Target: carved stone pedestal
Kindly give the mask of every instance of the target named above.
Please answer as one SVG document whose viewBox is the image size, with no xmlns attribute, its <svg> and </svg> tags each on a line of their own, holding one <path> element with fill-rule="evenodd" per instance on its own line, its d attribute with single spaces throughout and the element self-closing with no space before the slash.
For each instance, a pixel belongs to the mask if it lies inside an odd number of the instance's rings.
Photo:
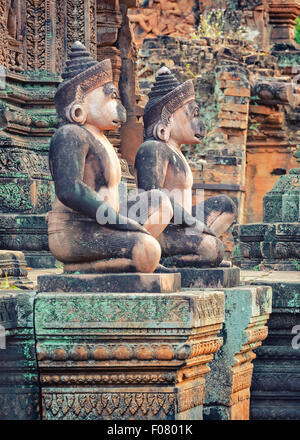
<svg viewBox="0 0 300 440">
<path fill-rule="evenodd" d="M 241 286 L 237 288 L 225 289 L 225 320 L 221 335 L 223 339 L 223 345 L 210 364 L 211 371 L 206 377 L 206 386 L 204 412 L 204 419 L 221 420 L 249 420 L 250 390 L 253 367 L 252 361 L 255 357 L 253 351 L 267 336 L 268 330 L 266 324 L 271 312 L 272 298 L 272 289 L 266 286 L 259 286 L 245 287 Z"/>
<path fill-rule="evenodd" d="M 85 291 L 69 292 L 65 276 L 63 276 L 64 291 L 39 291 L 36 302 L 35 319 L 38 363 L 40 374 L 43 419 L 147 420 L 202 419 L 202 408 L 204 400 L 205 377 L 209 369 L 208 364 L 222 344 L 222 338 L 217 336 L 224 320 L 224 293 L 217 291 L 193 291 L 177 293 L 173 274 L 150 274 L 157 280 L 156 285 L 167 285 L 168 276 L 170 283 L 166 294 L 163 289 L 156 293 L 139 291 L 128 293 L 102 293 L 88 287 L 89 282 L 87 277 Z M 127 274 L 127 286 L 131 285 L 131 277 L 135 281 L 137 274 Z M 39 286 L 45 286 L 44 279 L 39 277 Z M 173 284 L 175 288 L 172 293 L 169 287 Z M 119 274 L 109 276 L 119 279 Z"/>
<path fill-rule="evenodd" d="M 39 292 L 74 292 L 111 293 L 116 292 L 120 293 L 125 292 L 129 293 L 140 292 L 146 293 L 150 292 L 155 293 L 173 293 L 181 291 L 180 274 L 176 273 L 168 274 L 136 273 L 122 273 L 118 274 L 109 273 L 105 274 L 69 274 L 42 276 L 38 278 L 39 288 Z"/>
<path fill-rule="evenodd" d="M 215 268 L 179 268 L 177 272 L 181 273 L 182 286 L 185 288 L 226 288 L 235 287 L 240 284 L 240 269 L 236 267 L 230 267 L 226 268 L 220 267 Z"/>
<path fill-rule="evenodd" d="M 0 330 L 5 329 L 5 340 L 1 336 L 0 353 L 0 420 L 35 420 L 40 418 L 38 375 L 35 348 L 35 344 L 33 322 L 33 304 L 36 293 L 32 291 L 9 291 L 0 292 Z"/>
<path fill-rule="evenodd" d="M 269 328 L 268 336 L 261 347 L 256 350 L 257 357 L 254 362 L 253 380 L 251 390 L 251 419 L 276 420 L 299 420 L 300 416 L 300 342 L 299 334 L 300 314 L 300 293 L 299 272 L 287 272 L 283 280 L 283 274 L 272 274 L 273 280 L 255 280 L 256 284 L 268 283 L 273 288 L 273 310 L 268 324 Z"/>
<path fill-rule="evenodd" d="M 161 268 L 156 269 L 156 273 L 164 272 L 173 273 L 181 273 L 181 284 L 183 288 L 226 288 L 235 287 L 240 284 L 240 269 L 237 267 L 226 267 L 208 268 L 186 267 L 182 268 L 171 267 Z M 167 260 L 171 261 L 171 257 Z"/>
</svg>

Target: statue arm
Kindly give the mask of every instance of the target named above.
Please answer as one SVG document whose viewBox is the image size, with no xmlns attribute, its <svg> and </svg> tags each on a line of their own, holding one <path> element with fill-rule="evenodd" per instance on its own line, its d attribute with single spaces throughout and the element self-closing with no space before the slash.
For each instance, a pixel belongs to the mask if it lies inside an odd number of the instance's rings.
<svg viewBox="0 0 300 440">
<path fill-rule="evenodd" d="M 135 167 L 137 182 L 138 189 L 141 189 L 145 191 L 149 191 L 153 189 L 158 189 L 162 190 L 164 187 L 164 183 L 167 171 L 168 163 L 168 159 L 163 149 L 159 143 L 153 145 L 149 141 L 149 143 L 142 144 L 137 153 L 135 161 Z"/>
<path fill-rule="evenodd" d="M 159 143 L 155 145 L 148 143 L 143 144 L 138 151 L 135 162 L 135 168 L 138 188 L 147 191 L 154 189 L 158 189 L 164 191 L 168 196 L 171 202 L 175 218 L 183 219 L 181 225 L 187 227 L 193 227 L 202 232 L 207 233 L 211 235 L 215 235 L 206 225 L 195 218 L 184 209 L 174 198 L 171 193 L 166 191 L 164 188 L 164 184 L 169 163 L 168 156 L 164 149 L 163 144 Z"/>
</svg>

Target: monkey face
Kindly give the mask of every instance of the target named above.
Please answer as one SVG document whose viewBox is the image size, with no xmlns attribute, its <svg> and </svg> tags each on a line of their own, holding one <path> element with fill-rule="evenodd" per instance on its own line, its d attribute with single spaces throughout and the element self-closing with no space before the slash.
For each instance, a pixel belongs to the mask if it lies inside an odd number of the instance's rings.
<svg viewBox="0 0 300 440">
<path fill-rule="evenodd" d="M 126 111 L 120 100 L 118 91 L 113 83 L 108 83 L 103 86 L 98 88 L 87 94 L 83 105 L 86 113 L 86 123 L 94 126 L 100 129 L 101 131 L 119 128 L 122 123 L 126 122 Z"/>
<path fill-rule="evenodd" d="M 195 144 L 201 142 L 206 133 L 206 130 L 204 124 L 200 118 L 199 107 L 195 100 L 189 102 L 177 110 L 172 116 L 170 122 L 170 139 L 173 139 L 178 145 L 187 144 Z"/>
</svg>

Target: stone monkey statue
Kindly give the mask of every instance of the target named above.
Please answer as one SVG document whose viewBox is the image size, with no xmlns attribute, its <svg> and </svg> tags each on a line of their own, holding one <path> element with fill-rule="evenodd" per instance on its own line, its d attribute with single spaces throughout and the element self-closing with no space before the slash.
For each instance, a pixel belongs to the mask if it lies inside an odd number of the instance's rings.
<svg viewBox="0 0 300 440">
<path fill-rule="evenodd" d="M 146 191 L 160 190 L 168 193 L 174 214 L 173 220 L 157 239 L 161 245 L 163 257 L 172 257 L 170 264 L 178 267 L 185 266 L 218 266 L 222 261 L 224 254 L 223 244 L 218 237 L 228 229 L 236 218 L 237 210 L 233 201 L 228 197 L 224 195 L 209 198 L 196 206 L 192 206 L 192 192 L 193 178 L 191 170 L 181 150 L 182 144 L 195 144 L 200 142 L 205 133 L 205 128 L 200 118 L 192 80 L 180 84 L 167 67 L 162 67 L 158 72 L 156 81 L 151 90 L 144 114 L 144 141 L 136 154 L 135 167 L 137 187 Z M 197 212 L 202 214 L 202 220 L 195 217 Z"/>
</svg>

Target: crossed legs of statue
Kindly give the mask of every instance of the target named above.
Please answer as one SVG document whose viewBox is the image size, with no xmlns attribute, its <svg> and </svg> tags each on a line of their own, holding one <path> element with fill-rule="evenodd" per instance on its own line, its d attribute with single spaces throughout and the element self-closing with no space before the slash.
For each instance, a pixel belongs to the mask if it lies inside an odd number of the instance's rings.
<svg viewBox="0 0 300 440">
<path fill-rule="evenodd" d="M 162 257 L 172 257 L 168 262 L 168 258 L 164 258 L 164 264 L 169 266 L 184 267 L 188 266 L 199 267 L 217 267 L 222 262 L 224 254 L 224 248 L 222 242 L 218 237 L 222 234 L 229 228 L 236 218 L 237 214 L 236 206 L 230 198 L 221 194 L 220 196 L 212 197 L 204 201 L 193 207 L 193 216 L 202 215 L 199 219 L 208 226 L 216 235 L 216 237 L 206 234 L 192 233 L 191 228 L 186 228 L 179 225 L 170 224 L 162 233 L 158 238 L 162 251 Z"/>
<path fill-rule="evenodd" d="M 156 190 L 155 190 L 132 197 L 128 202 L 128 217 L 138 221 L 148 231 L 149 235 L 141 232 L 123 231 L 100 225 L 94 221 L 67 213 L 49 212 L 49 243 L 50 249 L 55 249 L 55 257 L 64 263 L 65 272 L 93 272 L 97 273 L 114 272 L 153 272 L 158 265 L 161 255 L 161 248 L 155 237 L 159 236 L 171 220 L 173 212 L 169 198 Z"/>
</svg>

